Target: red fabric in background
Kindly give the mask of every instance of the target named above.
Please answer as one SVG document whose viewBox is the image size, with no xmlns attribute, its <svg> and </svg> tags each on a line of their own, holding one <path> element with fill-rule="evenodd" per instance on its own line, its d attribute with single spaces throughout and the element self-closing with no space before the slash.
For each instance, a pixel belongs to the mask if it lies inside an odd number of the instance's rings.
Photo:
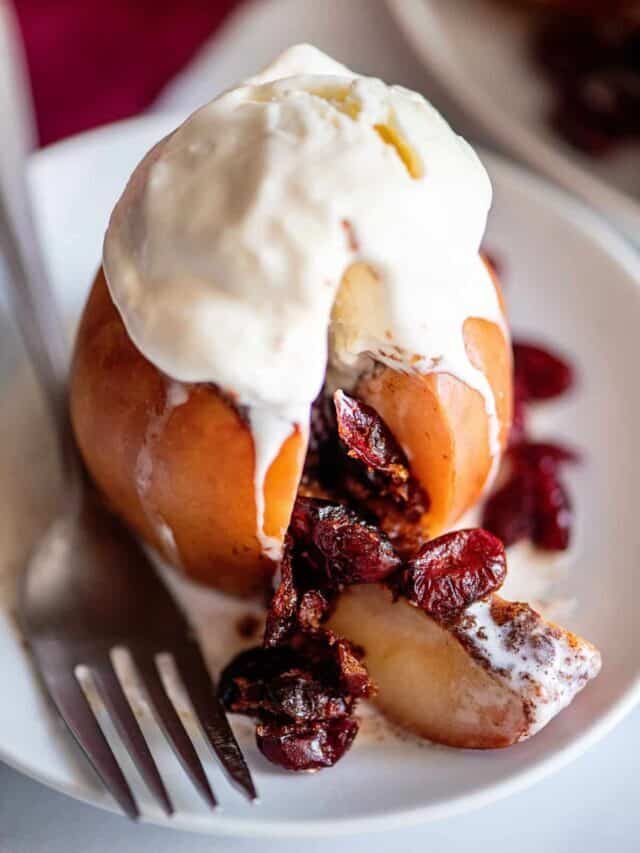
<svg viewBox="0 0 640 853">
<path fill-rule="evenodd" d="M 133 115 L 149 106 L 164 86 L 188 61 L 218 26 L 238 0 L 13 0 L 24 42 L 31 79 L 41 145 L 89 128 Z"/>
</svg>

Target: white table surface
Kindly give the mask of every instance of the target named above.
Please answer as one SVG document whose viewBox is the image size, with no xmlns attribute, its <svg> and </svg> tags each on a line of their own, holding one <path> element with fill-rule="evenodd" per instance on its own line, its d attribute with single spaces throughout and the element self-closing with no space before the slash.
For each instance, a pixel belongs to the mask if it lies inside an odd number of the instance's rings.
<svg viewBox="0 0 640 853">
<path fill-rule="evenodd" d="M 247 853 L 260 849 L 261 853 L 294 853 L 304 848 L 305 853 L 324 851 L 358 853 L 433 851 L 485 851 L 495 846 L 520 853 L 599 853 L 609 850 L 619 853 L 637 853 L 640 849 L 640 790 L 636 766 L 640 751 L 640 710 L 636 710 L 606 739 L 567 768 L 530 789 L 477 812 L 403 832 L 329 841 L 249 841 L 191 835 L 143 825 L 133 826 L 119 816 L 101 812 L 49 790 L 0 764 L 0 853 L 170 853 L 197 853 L 215 850 Z M 182 76 L 168 87 L 157 107 L 187 113 L 222 89 L 267 63 L 279 50 L 296 41 L 310 41 L 356 69 L 419 89 L 440 106 L 457 129 L 477 140 L 478 136 L 425 72 L 406 45 L 387 12 L 383 0 L 256 0 L 236 14 Z"/>
</svg>

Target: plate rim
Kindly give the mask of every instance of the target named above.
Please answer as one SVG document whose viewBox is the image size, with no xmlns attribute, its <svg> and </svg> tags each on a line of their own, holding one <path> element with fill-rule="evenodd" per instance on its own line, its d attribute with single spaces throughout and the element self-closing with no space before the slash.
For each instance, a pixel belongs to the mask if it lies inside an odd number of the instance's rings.
<svg viewBox="0 0 640 853">
<path fill-rule="evenodd" d="M 481 790 L 455 797 L 444 802 L 397 810 L 372 816 L 329 818 L 325 820 L 278 819 L 254 822 L 247 818 L 227 817 L 222 814 L 177 815 L 168 820 L 154 814 L 142 817 L 142 821 L 167 828 L 206 834 L 258 838 L 325 838 L 411 827 L 475 810 L 523 790 L 561 769 L 589 749 L 609 733 L 640 701 L 640 659 L 637 675 L 623 694 L 572 742 L 531 766 L 513 773 L 505 779 Z M 478 153 L 491 172 L 505 176 L 507 182 L 514 182 L 565 218 L 570 218 L 573 226 L 608 254 L 616 265 L 622 268 L 635 286 L 640 298 L 640 253 L 594 211 L 562 189 L 551 184 L 548 180 L 500 156 L 479 147 Z M 79 134 L 36 152 L 31 156 L 30 169 L 36 169 L 48 160 L 66 156 L 76 148 L 123 133 L 135 133 L 144 126 L 160 128 L 164 133 L 171 116 L 165 113 L 129 119 Z M 71 784 L 63 784 L 46 773 L 23 762 L 0 742 L 0 760 L 26 776 L 72 798 L 114 813 L 120 812 L 106 793 Z"/>
<path fill-rule="evenodd" d="M 609 183 L 593 175 L 561 150 L 556 148 L 520 122 L 490 96 L 489 91 L 480 85 L 475 85 L 472 75 L 467 74 L 448 49 L 449 39 L 438 15 L 433 8 L 433 0 L 386 0 L 387 6 L 403 34 L 421 61 L 437 75 L 438 79 L 459 104 L 490 137 L 506 147 L 512 156 L 525 159 L 533 167 L 539 170 L 594 207 L 599 207 L 616 221 L 631 240 L 640 233 L 640 201 Z"/>
</svg>

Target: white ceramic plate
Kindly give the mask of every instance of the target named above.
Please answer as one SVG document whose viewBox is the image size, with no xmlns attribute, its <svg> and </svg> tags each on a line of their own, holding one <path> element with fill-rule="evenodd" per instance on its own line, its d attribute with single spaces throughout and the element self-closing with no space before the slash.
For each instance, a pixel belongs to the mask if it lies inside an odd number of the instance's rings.
<svg viewBox="0 0 640 853">
<path fill-rule="evenodd" d="M 474 808 L 530 784 L 569 761 L 602 736 L 630 709 L 640 693 L 640 626 L 633 586 L 640 555 L 636 510 L 640 458 L 635 445 L 640 413 L 640 386 L 637 380 L 640 318 L 640 260 L 598 220 L 560 192 L 499 160 L 486 156 L 496 191 L 487 244 L 501 255 L 507 268 L 508 295 L 515 327 L 557 343 L 574 357 L 583 377 L 578 391 L 548 411 L 549 429 L 587 450 L 588 459 L 572 485 L 582 520 L 578 553 L 573 556 L 568 591 L 578 602 L 569 625 L 600 645 L 604 659 L 604 673 L 578 697 L 574 705 L 531 741 L 507 750 L 484 753 L 450 750 L 417 743 L 372 726 L 336 768 L 312 776 L 294 777 L 269 766 L 256 751 L 244 719 L 236 722 L 261 794 L 261 804 L 251 807 L 229 788 L 212 760 L 206 762 L 223 808 L 213 815 L 201 805 L 158 732 L 152 731 L 152 744 L 178 809 L 173 826 L 202 831 L 243 835 L 325 835 L 404 826 Z M 10 617 L 13 580 L 29 543 L 28 531 L 42 524 L 50 508 L 46 480 L 52 476 L 52 445 L 43 438 L 41 409 L 35 406 L 21 370 L 18 343 L 0 316 L 0 378 L 3 402 L 0 412 L 0 591 L 0 652 L 3 700 L 0 704 L 0 758 L 54 788 L 108 809 L 112 807 L 41 695 Z M 39 221 L 54 281 L 69 318 L 78 314 L 99 258 L 102 235 L 110 208 L 140 155 L 172 126 L 172 120 L 158 117 L 124 123 L 71 140 L 35 155 L 31 173 Z M 146 820 L 164 821 L 134 777 Z"/>
<path fill-rule="evenodd" d="M 388 0 L 388 4 L 405 34 L 421 58 L 464 109 L 490 137 L 517 157 L 524 160 L 580 196 L 613 221 L 636 241 L 640 240 L 640 148 L 633 146 L 610 157 L 600 160 L 582 155 L 562 141 L 547 125 L 545 117 L 551 96 L 550 90 L 526 57 L 527 19 L 521 12 L 494 0 Z"/>
</svg>

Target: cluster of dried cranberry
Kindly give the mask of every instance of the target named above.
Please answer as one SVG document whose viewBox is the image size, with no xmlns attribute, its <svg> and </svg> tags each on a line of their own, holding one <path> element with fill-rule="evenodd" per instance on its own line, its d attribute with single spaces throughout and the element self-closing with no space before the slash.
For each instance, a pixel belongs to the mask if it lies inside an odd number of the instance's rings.
<svg viewBox="0 0 640 853">
<path fill-rule="evenodd" d="M 637 6 L 627 0 L 610 0 L 607 4 L 593 4 L 593 8 L 556 13 L 545 17 L 541 26 L 536 32 L 533 46 L 534 58 L 554 87 L 555 101 L 551 118 L 555 128 L 573 146 L 590 155 L 603 155 L 620 142 L 640 138 L 640 19 Z"/>
<path fill-rule="evenodd" d="M 256 647 L 242 653 L 232 660 L 221 676 L 219 691 L 225 705 L 229 710 L 257 718 L 256 737 L 258 747 L 268 760 L 289 770 L 314 770 L 333 765 L 349 748 L 358 730 L 358 724 L 352 715 L 356 698 L 369 695 L 370 683 L 366 672 L 346 642 L 318 632 L 313 636 L 299 631 L 285 644 L 274 647 Z"/>
<path fill-rule="evenodd" d="M 560 470 L 564 464 L 577 462 L 577 453 L 563 446 L 546 442 L 533 442 L 528 439 L 527 417 L 528 407 L 531 402 L 557 398 L 573 385 L 573 372 L 570 366 L 556 355 L 532 343 L 516 342 L 514 346 L 514 417 L 507 462 L 510 466 L 510 475 L 504 485 L 489 498 L 484 509 L 483 526 L 495 534 L 508 546 L 528 537 L 536 546 L 548 550 L 565 550 L 570 544 L 572 510 L 568 493 L 560 478 Z"/>
<path fill-rule="evenodd" d="M 331 464 L 328 487 L 339 491 L 343 502 L 302 495 L 297 499 L 286 539 L 279 584 L 269 608 L 263 646 L 241 654 L 230 663 L 221 677 L 221 694 L 227 709 L 257 718 L 257 746 L 270 761 L 291 770 L 314 770 L 333 765 L 349 748 L 359 728 L 353 715 L 357 700 L 374 692 L 359 650 L 324 626 L 339 592 L 349 585 L 383 582 L 436 619 L 450 623 L 472 603 L 495 592 L 506 578 L 504 547 L 496 537 L 484 530 L 457 531 L 422 544 L 406 559 L 380 525 L 386 512 L 426 505 L 426 498 L 411 479 L 406 458 L 381 419 L 371 408 L 340 392 L 335 397 L 335 429 L 345 458 L 341 460 L 337 447 L 328 452 L 331 429 L 318 430 L 318 409 L 308 475 L 307 487 L 319 466 L 318 457 Z M 365 496 L 358 510 L 356 494 Z M 370 504 L 370 495 L 375 495 L 380 503 Z M 406 535 L 396 539 L 406 547 Z"/>
<path fill-rule="evenodd" d="M 310 445 L 303 477 L 303 493 L 327 497 L 333 502 L 353 507 L 381 528 L 401 555 L 413 554 L 426 541 L 420 521 L 429 507 L 429 497 L 410 472 L 406 455 L 384 422 L 373 408 L 338 390 L 332 399 L 321 394 L 312 407 Z"/>
</svg>

